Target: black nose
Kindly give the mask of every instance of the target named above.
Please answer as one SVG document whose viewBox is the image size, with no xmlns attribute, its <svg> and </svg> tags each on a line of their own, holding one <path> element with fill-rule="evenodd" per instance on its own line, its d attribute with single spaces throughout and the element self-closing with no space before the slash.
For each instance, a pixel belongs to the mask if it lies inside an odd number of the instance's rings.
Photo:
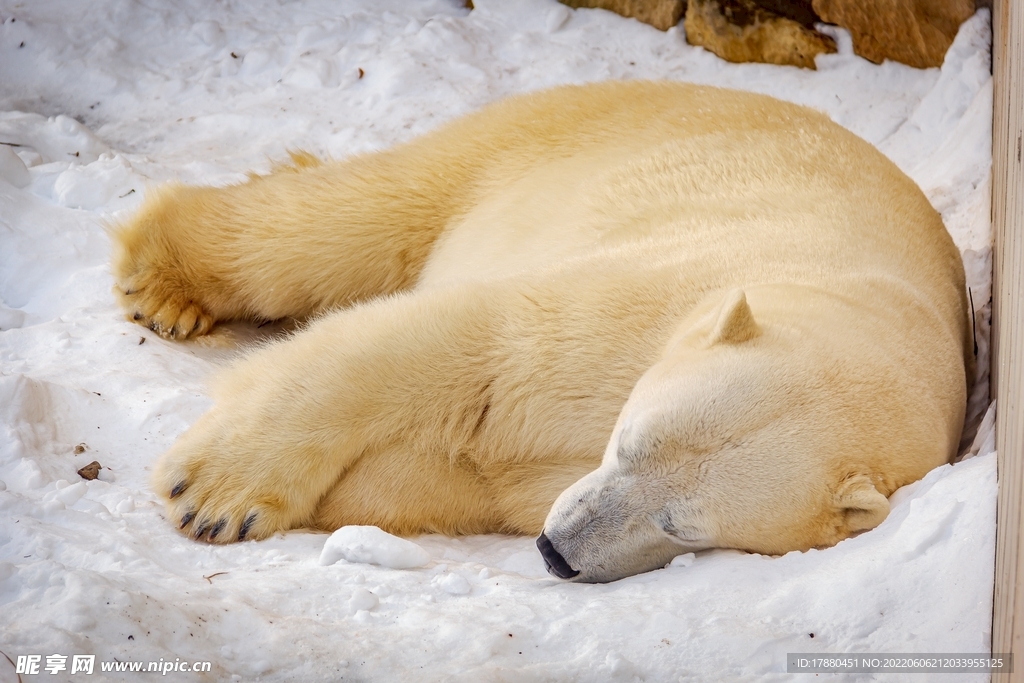
<svg viewBox="0 0 1024 683">
<path fill-rule="evenodd" d="M 544 560 L 548 572 L 557 577 L 563 579 L 568 579 L 577 576 L 580 572 L 572 569 L 560 553 L 556 550 L 548 537 L 543 532 L 538 538 L 536 542 L 538 548 Z"/>
</svg>

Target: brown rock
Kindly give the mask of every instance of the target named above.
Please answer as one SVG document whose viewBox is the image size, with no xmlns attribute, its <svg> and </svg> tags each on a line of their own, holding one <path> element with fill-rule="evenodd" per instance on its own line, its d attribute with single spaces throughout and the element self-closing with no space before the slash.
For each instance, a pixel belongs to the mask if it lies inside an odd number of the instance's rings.
<svg viewBox="0 0 1024 683">
<path fill-rule="evenodd" d="M 758 62 L 816 69 L 814 59 L 817 54 L 835 52 L 836 48 L 833 40 L 798 21 L 765 9 L 753 0 L 689 0 L 684 24 L 688 43 L 698 45 L 731 62 Z M 778 6 L 791 5 L 793 14 L 800 16 L 799 3 L 776 2 Z M 813 24 L 813 15 L 802 14 L 802 18 Z"/>
<path fill-rule="evenodd" d="M 678 24 L 685 6 L 684 0 L 559 0 L 564 4 L 574 8 L 589 8 L 606 9 L 626 17 L 634 18 L 642 22 L 647 23 L 661 30 L 666 30 Z"/>
<path fill-rule="evenodd" d="M 791 19 L 809 28 L 813 28 L 814 24 L 821 21 L 812 6 L 812 0 L 756 0 L 756 4 L 762 8 L 786 18 Z"/>
<path fill-rule="evenodd" d="M 813 7 L 824 21 L 836 24 L 849 30 L 852 36 L 854 51 L 859 55 L 877 64 L 888 58 L 919 68 L 941 66 L 947 50 L 951 44 L 961 23 L 975 12 L 975 0 L 813 0 Z"/>
<path fill-rule="evenodd" d="M 101 466 L 98 461 L 94 461 L 78 470 L 78 474 L 85 480 L 93 480 L 97 479 Z"/>
</svg>

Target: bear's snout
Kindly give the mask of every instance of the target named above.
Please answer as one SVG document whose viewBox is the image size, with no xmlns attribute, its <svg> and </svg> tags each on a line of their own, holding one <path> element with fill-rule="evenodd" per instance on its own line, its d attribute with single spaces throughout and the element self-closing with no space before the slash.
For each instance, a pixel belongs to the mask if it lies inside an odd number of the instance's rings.
<svg viewBox="0 0 1024 683">
<path fill-rule="evenodd" d="M 542 533 L 538 538 L 536 542 L 538 548 L 543 558 L 548 572 L 558 578 L 565 579 L 569 579 L 579 575 L 579 571 L 572 568 L 554 546 L 546 534 Z"/>
</svg>

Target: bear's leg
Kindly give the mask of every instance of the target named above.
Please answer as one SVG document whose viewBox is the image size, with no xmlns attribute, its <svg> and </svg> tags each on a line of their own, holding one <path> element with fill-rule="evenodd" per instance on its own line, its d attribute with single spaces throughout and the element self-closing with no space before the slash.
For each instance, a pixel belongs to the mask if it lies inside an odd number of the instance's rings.
<svg viewBox="0 0 1024 683">
<path fill-rule="evenodd" d="M 374 525 L 394 534 L 407 536 L 428 533 L 463 535 L 509 531 L 503 511 L 495 504 L 494 492 L 469 453 L 450 455 L 434 443 L 415 449 L 404 443 L 366 454 L 347 471 L 322 498 L 312 520 L 312 527 L 330 532 L 347 525 Z"/>
<path fill-rule="evenodd" d="M 467 292 L 416 292 L 371 302 L 326 316 L 286 341 L 268 345 L 241 360 L 223 376 L 214 391 L 215 405 L 157 463 L 152 484 L 166 502 L 171 521 L 192 537 L 221 542 L 265 537 L 284 529 L 316 525 L 319 502 L 347 472 L 359 469 L 363 461 L 376 458 L 386 477 L 387 467 L 420 468 L 415 460 L 389 464 L 399 454 L 446 459 L 459 456 L 487 409 L 489 352 L 499 320 L 484 294 Z M 439 467 L 421 465 L 436 473 Z"/>
<path fill-rule="evenodd" d="M 277 169 L 268 176 L 255 176 L 243 184 L 220 188 L 171 185 L 153 191 L 130 221 L 113 229 L 115 293 L 128 317 L 170 338 L 182 339 L 207 333 L 215 321 L 235 319 L 271 320 L 287 317 L 300 318 L 376 296 L 410 288 L 415 282 L 433 245 L 452 213 L 460 211 L 465 184 L 436 174 L 430 155 L 402 148 L 323 165 L 309 155 L 293 154 L 294 165 Z"/>
</svg>

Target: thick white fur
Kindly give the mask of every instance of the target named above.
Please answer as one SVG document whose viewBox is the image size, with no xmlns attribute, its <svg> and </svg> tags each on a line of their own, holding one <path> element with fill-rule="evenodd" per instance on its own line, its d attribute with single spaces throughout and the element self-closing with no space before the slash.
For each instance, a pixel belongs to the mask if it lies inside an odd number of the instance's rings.
<svg viewBox="0 0 1024 683">
<path fill-rule="evenodd" d="M 205 333 L 217 319 L 316 318 L 304 331 L 246 356 L 219 379 L 215 406 L 158 462 L 153 483 L 184 532 L 219 543 L 292 528 L 374 524 L 395 533 L 545 533 L 583 580 L 605 580 L 648 569 L 686 548 L 721 546 L 771 553 L 832 544 L 885 518 L 888 495 L 953 456 L 962 426 L 970 356 L 961 257 L 920 189 L 874 148 L 812 110 L 756 95 L 681 84 L 615 82 L 549 91 L 503 101 L 392 150 L 325 165 L 298 154 L 294 165 L 228 188 L 166 187 L 150 195 L 136 217 L 115 231 L 117 292 L 130 317 L 178 340 Z"/>
</svg>

